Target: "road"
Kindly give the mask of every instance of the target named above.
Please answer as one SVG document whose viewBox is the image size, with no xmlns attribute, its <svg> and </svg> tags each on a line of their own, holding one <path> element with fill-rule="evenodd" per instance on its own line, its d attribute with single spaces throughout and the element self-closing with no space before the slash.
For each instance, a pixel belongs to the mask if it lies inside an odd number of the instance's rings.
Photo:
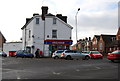
<svg viewBox="0 0 120 81">
<path fill-rule="evenodd" d="M 82 60 L 67 60 L 61 59 L 55 60 L 51 58 L 37 58 L 39 59 L 33 58 L 34 59 L 28 58 L 22 58 L 9 57 L 5 58 L 2 58 L 2 79 L 118 79 L 118 63 L 112 63 L 112 62 L 107 60 L 106 58 L 102 59 L 98 59 Z"/>
</svg>

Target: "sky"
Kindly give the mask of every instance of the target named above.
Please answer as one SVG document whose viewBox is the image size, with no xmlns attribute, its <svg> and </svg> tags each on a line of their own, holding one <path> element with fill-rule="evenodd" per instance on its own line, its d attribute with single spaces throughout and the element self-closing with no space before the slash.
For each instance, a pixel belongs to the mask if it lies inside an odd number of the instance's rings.
<svg viewBox="0 0 120 81">
<path fill-rule="evenodd" d="M 44 6 L 48 6 L 49 8 L 48 13 L 51 13 L 55 15 L 58 14 L 62 14 L 63 16 L 67 16 L 68 22 L 68 24 L 72 26 L 73 27 L 72 31 L 72 35 L 73 45 L 76 41 L 76 29 L 75 20 L 75 16 L 77 12 L 78 8 L 80 8 L 80 10 L 77 15 L 77 31 L 78 39 L 82 39 L 86 37 L 92 37 L 95 35 L 107 34 L 116 35 L 118 27 L 118 3 L 120 0 L 0 0 L 0 30 L 8 42 L 16 41 L 20 41 L 20 38 L 22 38 L 22 32 L 21 28 L 22 28 L 26 21 L 26 18 L 31 18 L 35 12 L 41 14 L 41 7 Z"/>
</svg>

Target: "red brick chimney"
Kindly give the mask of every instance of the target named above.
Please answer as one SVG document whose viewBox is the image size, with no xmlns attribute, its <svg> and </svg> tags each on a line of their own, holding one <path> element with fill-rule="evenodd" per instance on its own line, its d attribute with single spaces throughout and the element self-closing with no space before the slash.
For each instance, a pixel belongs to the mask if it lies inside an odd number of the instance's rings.
<svg viewBox="0 0 120 81">
<path fill-rule="evenodd" d="M 47 6 L 43 6 L 41 7 L 42 11 L 42 17 L 41 15 L 43 21 L 44 19 L 45 21 L 45 15 L 48 14 L 48 7 Z"/>
</svg>

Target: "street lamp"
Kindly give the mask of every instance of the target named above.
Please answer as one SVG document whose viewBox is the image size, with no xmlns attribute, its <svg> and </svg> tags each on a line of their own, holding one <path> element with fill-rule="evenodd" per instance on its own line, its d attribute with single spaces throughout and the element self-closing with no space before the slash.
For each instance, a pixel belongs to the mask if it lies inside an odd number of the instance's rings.
<svg viewBox="0 0 120 81">
<path fill-rule="evenodd" d="M 77 40 L 78 36 L 77 35 L 77 16 L 78 12 L 80 9 L 79 7 L 75 16 L 76 22 L 76 50 L 77 48 Z"/>
</svg>

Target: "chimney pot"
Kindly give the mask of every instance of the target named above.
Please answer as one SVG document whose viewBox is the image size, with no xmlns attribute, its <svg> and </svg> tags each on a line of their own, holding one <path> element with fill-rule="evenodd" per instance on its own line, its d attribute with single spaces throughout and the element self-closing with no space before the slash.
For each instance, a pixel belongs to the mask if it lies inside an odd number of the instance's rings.
<svg viewBox="0 0 120 81">
<path fill-rule="evenodd" d="M 45 20 L 45 15 L 48 14 L 48 7 L 47 6 L 43 6 L 41 7 L 42 11 L 42 20 Z"/>
</svg>

